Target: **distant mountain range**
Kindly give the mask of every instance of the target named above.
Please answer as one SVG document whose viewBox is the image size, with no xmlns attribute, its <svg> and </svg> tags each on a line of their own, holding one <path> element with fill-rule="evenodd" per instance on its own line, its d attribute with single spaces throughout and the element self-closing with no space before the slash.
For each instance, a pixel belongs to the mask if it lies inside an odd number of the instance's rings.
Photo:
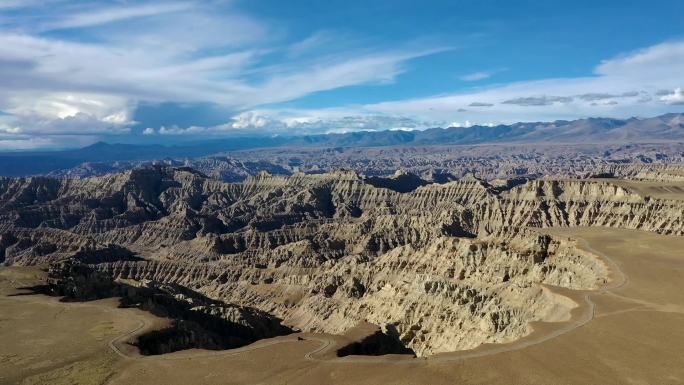
<svg viewBox="0 0 684 385">
<path fill-rule="evenodd" d="M 235 150 L 271 147 L 369 147 L 407 145 L 458 145 L 515 143 L 520 144 L 547 143 L 635 143 L 658 142 L 684 142 L 684 114 L 671 113 L 651 118 L 632 118 L 628 119 L 592 118 L 569 121 L 518 123 L 508 125 L 434 128 L 421 131 L 364 131 L 348 133 L 301 136 L 255 137 L 240 137 L 173 146 L 151 145 L 115 144 L 99 142 L 87 147 L 71 150 L 55 151 L 0 153 L 0 175 L 13 176 L 41 174 L 73 167 L 86 162 L 107 162 L 148 160 L 168 158 L 195 158 Z"/>
</svg>

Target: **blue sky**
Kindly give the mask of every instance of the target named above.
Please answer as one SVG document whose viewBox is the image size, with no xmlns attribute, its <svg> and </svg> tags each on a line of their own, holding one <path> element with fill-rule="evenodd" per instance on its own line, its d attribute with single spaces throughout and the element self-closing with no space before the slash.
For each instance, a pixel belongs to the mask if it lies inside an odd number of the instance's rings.
<svg viewBox="0 0 684 385">
<path fill-rule="evenodd" d="M 568 119 L 596 116 L 620 117 L 645 116 L 684 111 L 684 1 L 350 1 L 220 1 L 124 1 L 0 0 L 0 150 L 77 147 L 97 141 L 140 143 L 172 143 L 238 135 L 292 135 L 361 130 L 406 129 Z"/>
</svg>

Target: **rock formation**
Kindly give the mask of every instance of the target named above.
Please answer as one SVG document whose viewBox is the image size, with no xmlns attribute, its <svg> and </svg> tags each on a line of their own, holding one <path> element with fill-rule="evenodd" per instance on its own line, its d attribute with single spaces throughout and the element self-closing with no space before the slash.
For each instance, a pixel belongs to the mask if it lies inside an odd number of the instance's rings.
<svg viewBox="0 0 684 385">
<path fill-rule="evenodd" d="M 646 230 L 664 234 L 684 235 L 684 201 L 652 198 L 606 180 L 544 179 L 491 183 L 471 176 L 437 183 L 402 171 L 391 177 L 366 178 L 352 171 L 274 176 L 263 172 L 238 183 L 225 183 L 188 168 L 157 166 L 86 179 L 24 178 L 0 178 L 0 259 L 6 264 L 38 264 L 72 259 L 114 279 L 186 288 L 217 302 L 204 312 L 226 319 L 234 319 L 231 307 L 245 307 L 283 320 L 284 324 L 296 330 L 342 333 L 363 321 L 381 326 L 383 332 L 420 356 L 475 347 L 483 343 L 508 342 L 530 333 L 529 322 L 566 320 L 575 304 L 546 285 L 577 289 L 595 289 L 607 280 L 608 270 L 597 257 L 576 248 L 572 242 L 544 234 L 537 229 L 554 226 L 604 226 Z M 634 177 L 654 178 L 643 170 L 628 170 Z M 604 172 L 628 172 L 617 167 Z M 677 170 L 665 169 L 676 177 Z"/>
<path fill-rule="evenodd" d="M 51 171 L 49 175 L 58 177 L 81 178 L 126 171 L 136 168 L 157 165 L 194 168 L 214 178 L 229 182 L 240 182 L 263 171 L 276 175 L 288 176 L 298 172 L 317 174 L 343 169 L 348 169 L 364 175 L 386 177 L 392 176 L 396 170 L 403 170 L 433 182 L 443 183 L 472 174 L 485 180 L 546 177 L 583 178 L 601 175 L 623 178 L 638 178 L 649 173 L 655 177 L 682 180 L 684 159 L 684 143 L 659 143 L 655 144 L 552 144 L 501 144 L 492 146 L 470 145 L 450 145 L 375 147 L 296 148 L 278 148 L 236 151 L 199 158 L 169 158 L 150 161 L 138 161 L 85 163 L 75 167 Z"/>
</svg>

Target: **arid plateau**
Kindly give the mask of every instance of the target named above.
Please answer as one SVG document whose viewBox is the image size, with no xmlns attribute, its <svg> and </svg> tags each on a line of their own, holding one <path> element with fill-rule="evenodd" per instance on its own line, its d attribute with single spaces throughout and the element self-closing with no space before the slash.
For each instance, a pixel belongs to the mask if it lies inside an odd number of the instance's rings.
<svg viewBox="0 0 684 385">
<path fill-rule="evenodd" d="M 473 176 L 427 179 L 405 172 L 369 178 L 352 170 L 282 176 L 261 173 L 234 184 L 213 179 L 191 169 L 156 165 L 84 179 L 37 177 L 0 179 L 0 247 L 5 267 L 0 268 L 0 339 L 0 383 L 220 384 L 539 383 L 681 383 L 684 379 L 682 356 L 684 306 L 681 285 L 684 267 L 684 184 L 680 165 L 625 165 L 593 178 L 569 176 L 487 181 Z"/>
</svg>

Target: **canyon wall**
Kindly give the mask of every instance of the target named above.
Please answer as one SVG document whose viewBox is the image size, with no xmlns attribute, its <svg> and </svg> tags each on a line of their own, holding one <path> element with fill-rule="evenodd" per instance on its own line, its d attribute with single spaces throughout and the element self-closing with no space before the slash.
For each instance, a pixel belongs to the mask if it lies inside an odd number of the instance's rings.
<svg viewBox="0 0 684 385">
<path fill-rule="evenodd" d="M 274 176 L 262 172 L 239 183 L 223 183 L 191 169 L 158 166 L 85 179 L 21 178 L 0 178 L 0 259 L 5 264 L 42 264 L 75 258 L 95 270 L 119 280 L 149 281 L 182 286 L 221 303 L 252 308 L 283 320 L 284 325 L 298 330 L 342 333 L 363 321 L 381 326 L 383 332 L 420 356 L 475 347 L 483 343 L 512 341 L 530 332 L 529 322 L 566 320 L 575 303 L 553 292 L 552 285 L 573 289 L 595 289 L 607 281 L 607 267 L 595 256 L 578 249 L 571 241 L 546 235 L 539 229 L 558 226 L 602 226 L 645 230 L 663 234 L 684 235 L 684 201 L 649 197 L 608 180 L 542 179 L 494 184 L 470 176 L 438 184 L 401 171 L 391 177 L 368 178 L 351 171 L 310 175 Z M 629 171 L 636 177 L 655 179 L 643 169 Z M 664 167 L 665 178 L 678 173 Z"/>
</svg>

